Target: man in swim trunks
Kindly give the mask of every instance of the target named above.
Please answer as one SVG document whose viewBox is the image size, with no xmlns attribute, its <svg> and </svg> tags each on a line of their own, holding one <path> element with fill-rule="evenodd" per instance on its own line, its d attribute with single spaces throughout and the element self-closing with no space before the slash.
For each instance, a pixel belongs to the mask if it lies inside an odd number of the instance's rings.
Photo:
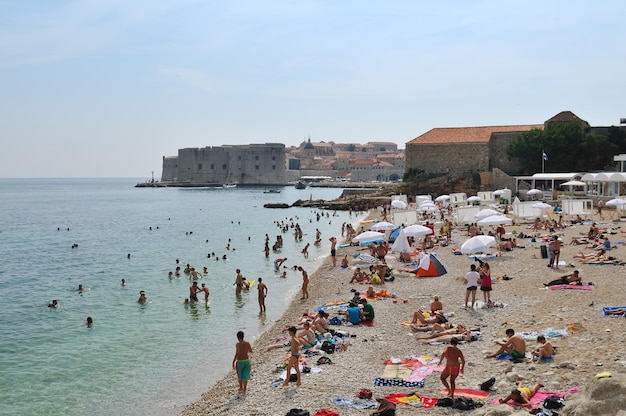
<svg viewBox="0 0 626 416">
<path fill-rule="evenodd" d="M 278 258 L 274 261 L 274 265 L 275 271 L 277 271 L 278 272 L 283 263 L 288 259 L 286 258 Z"/>
<path fill-rule="evenodd" d="M 296 336 L 297 329 L 293 325 L 287 329 L 291 336 L 290 345 L 290 352 L 291 352 L 286 370 L 286 377 L 282 387 L 288 386 L 290 380 L 291 368 L 295 370 L 297 377 L 296 384 L 298 387 L 301 383 L 301 375 L 299 367 L 300 350 L 301 342 Z"/>
<path fill-rule="evenodd" d="M 336 267 L 336 246 L 337 240 L 334 236 L 329 239 L 329 240 L 331 243 L 331 256 L 333 264 L 333 267 Z"/>
<path fill-rule="evenodd" d="M 203 290 L 199 288 L 198 285 L 197 281 L 194 281 L 190 287 L 189 289 L 190 291 L 190 298 L 189 296 L 190 301 L 197 302 L 198 300 L 197 293 L 201 292 Z"/>
<path fill-rule="evenodd" d="M 440 377 L 441 381 L 448 391 L 448 396 L 454 399 L 455 381 L 459 373 L 464 373 L 465 361 L 463 353 L 458 347 L 458 341 L 456 337 L 450 339 L 450 345 L 445 348 L 441 356 L 440 361 L 443 365 L 444 357 L 446 360 L 446 365 Z M 450 377 L 450 382 L 448 383 L 447 378 Z"/>
<path fill-rule="evenodd" d="M 237 334 L 238 341 L 236 345 L 236 350 L 232 365 L 233 369 L 235 369 L 237 373 L 239 385 L 238 393 L 246 394 L 247 389 L 247 385 L 250 375 L 251 366 L 248 354 L 253 352 L 250 343 L 244 340 L 244 332 L 240 330 Z"/>
<path fill-rule="evenodd" d="M 500 345 L 500 349 L 495 353 L 487 355 L 486 358 L 492 358 L 505 352 L 507 352 L 512 355 L 513 359 L 517 359 L 517 360 L 525 358 L 526 346 L 525 341 L 520 335 L 516 335 L 513 329 L 509 328 L 505 331 L 508 339 L 504 341 L 496 341 L 497 344 Z"/>
<path fill-rule="evenodd" d="M 539 345 L 533 350 L 531 354 L 532 354 L 531 359 L 528 360 L 527 363 L 533 362 L 537 364 L 541 362 L 543 358 L 544 359 L 551 358 L 553 354 L 554 350 L 553 346 L 546 339 L 542 334 L 537 337 L 537 343 L 541 345 Z M 538 360 L 533 361 L 536 356 Z"/>
</svg>

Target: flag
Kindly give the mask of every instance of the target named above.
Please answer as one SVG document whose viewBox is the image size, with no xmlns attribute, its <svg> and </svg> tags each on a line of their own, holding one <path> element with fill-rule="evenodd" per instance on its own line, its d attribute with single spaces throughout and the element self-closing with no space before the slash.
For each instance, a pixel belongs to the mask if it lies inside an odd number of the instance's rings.
<svg viewBox="0 0 626 416">
<path fill-rule="evenodd" d="M 548 157 L 546 153 L 544 151 L 543 154 L 543 160 L 546 161 L 548 160 Z"/>
</svg>

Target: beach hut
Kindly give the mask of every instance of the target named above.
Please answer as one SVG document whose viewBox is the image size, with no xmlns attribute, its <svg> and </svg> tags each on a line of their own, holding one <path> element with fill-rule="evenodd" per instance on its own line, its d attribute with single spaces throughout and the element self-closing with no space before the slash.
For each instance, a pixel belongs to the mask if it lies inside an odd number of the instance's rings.
<svg viewBox="0 0 626 416">
<path fill-rule="evenodd" d="M 416 276 L 421 277 L 435 277 L 443 275 L 448 272 L 436 256 L 432 254 L 425 254 L 420 260 L 417 270 Z"/>
</svg>

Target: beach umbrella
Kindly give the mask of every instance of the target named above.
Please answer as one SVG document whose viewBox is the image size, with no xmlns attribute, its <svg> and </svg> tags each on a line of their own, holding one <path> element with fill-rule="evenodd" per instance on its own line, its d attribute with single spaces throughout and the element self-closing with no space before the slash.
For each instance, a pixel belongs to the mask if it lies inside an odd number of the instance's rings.
<svg viewBox="0 0 626 416">
<path fill-rule="evenodd" d="M 404 202 L 400 200 L 395 200 L 391 202 L 391 206 L 395 208 L 401 209 L 405 209 L 407 208 L 407 204 Z"/>
<path fill-rule="evenodd" d="M 467 202 L 479 202 L 483 200 L 478 196 L 471 196 L 467 198 Z"/>
<path fill-rule="evenodd" d="M 508 224 L 512 224 L 512 220 L 509 218 L 503 215 L 493 215 L 488 217 L 487 217 L 480 220 L 476 223 L 480 226 L 495 225 Z"/>
<path fill-rule="evenodd" d="M 420 260 L 418 267 L 417 266 L 416 276 L 425 277 L 434 277 L 443 275 L 447 273 L 447 271 L 437 257 L 433 254 L 425 254 Z"/>
<path fill-rule="evenodd" d="M 492 236 L 484 235 L 480 235 L 471 238 L 464 242 L 461 248 L 462 254 L 470 254 L 482 251 L 496 244 L 496 238 Z"/>
<path fill-rule="evenodd" d="M 536 195 L 541 194 L 544 192 L 538 189 L 529 189 L 531 190 L 527 191 L 527 195 Z"/>
<path fill-rule="evenodd" d="M 417 236 L 421 237 L 422 236 L 428 235 L 433 233 L 433 230 L 431 228 L 423 226 L 418 224 L 414 224 L 407 227 L 402 230 L 401 235 L 404 234 L 405 237 Z"/>
<path fill-rule="evenodd" d="M 435 199 L 436 202 L 440 202 L 449 200 L 451 196 L 443 194 L 445 195 L 441 195 L 436 198 Z"/>
<path fill-rule="evenodd" d="M 437 211 L 438 209 L 436 206 L 432 205 L 423 205 L 418 208 L 418 210 L 422 211 L 426 211 L 430 212 Z"/>
<path fill-rule="evenodd" d="M 371 241 L 375 241 L 380 239 L 384 239 L 385 235 L 382 233 L 374 231 L 365 231 L 352 239 L 353 244 L 354 243 L 358 243 Z"/>
<path fill-rule="evenodd" d="M 499 212 L 496 211 L 492 209 L 485 209 L 478 212 L 478 213 L 474 215 L 474 219 L 476 220 L 480 220 L 488 217 L 494 215 L 499 215 Z"/>
<path fill-rule="evenodd" d="M 543 210 L 550 209 L 553 207 L 547 203 L 539 202 L 531 205 L 532 208 L 537 209 Z"/>
<path fill-rule="evenodd" d="M 371 230 L 375 231 L 384 230 L 382 231 L 388 230 L 392 230 L 397 227 L 393 224 L 388 222 L 382 221 L 375 224 L 371 227 Z"/>
<path fill-rule="evenodd" d="M 621 199 L 617 198 L 619 199 L 612 199 L 606 202 L 605 206 L 621 206 L 626 205 L 626 199 Z"/>
<path fill-rule="evenodd" d="M 400 232 L 398 236 L 395 240 L 391 248 L 392 253 L 393 252 L 399 252 L 404 253 L 411 252 L 412 250 L 406 236 L 401 232 Z"/>
<path fill-rule="evenodd" d="M 425 200 L 427 201 L 422 201 L 418 204 L 420 207 L 425 206 L 435 206 L 434 202 L 429 200 Z"/>
<path fill-rule="evenodd" d="M 500 189 L 500 190 L 493 191 L 493 195 L 494 195 L 498 196 L 506 193 L 508 191 L 504 189 Z"/>
<path fill-rule="evenodd" d="M 391 232 L 388 238 L 389 243 L 390 242 L 394 242 L 398 237 L 402 229 L 402 227 L 398 227 Z"/>
<path fill-rule="evenodd" d="M 514 206 L 516 204 L 522 203 L 521 202 L 517 196 L 516 196 L 513 202 Z"/>
</svg>

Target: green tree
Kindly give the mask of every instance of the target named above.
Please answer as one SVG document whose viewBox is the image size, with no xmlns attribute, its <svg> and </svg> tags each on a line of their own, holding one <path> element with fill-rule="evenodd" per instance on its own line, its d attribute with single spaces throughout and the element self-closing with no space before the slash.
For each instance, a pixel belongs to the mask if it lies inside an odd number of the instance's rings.
<svg viewBox="0 0 626 416">
<path fill-rule="evenodd" d="M 527 173 L 541 172 L 542 164 L 542 156 L 544 152 L 548 157 L 545 166 L 545 172 L 558 172 L 600 170 L 613 164 L 612 158 L 615 154 L 626 151 L 626 134 L 623 130 L 616 128 L 610 128 L 607 134 L 591 134 L 582 124 L 575 122 L 555 122 L 547 125 L 544 130 L 534 129 L 516 136 L 506 150 L 509 157 L 518 159 Z"/>
<path fill-rule="evenodd" d="M 347 148 L 348 151 L 353 152 L 356 150 L 356 146 L 354 144 L 350 144 Z"/>
</svg>

